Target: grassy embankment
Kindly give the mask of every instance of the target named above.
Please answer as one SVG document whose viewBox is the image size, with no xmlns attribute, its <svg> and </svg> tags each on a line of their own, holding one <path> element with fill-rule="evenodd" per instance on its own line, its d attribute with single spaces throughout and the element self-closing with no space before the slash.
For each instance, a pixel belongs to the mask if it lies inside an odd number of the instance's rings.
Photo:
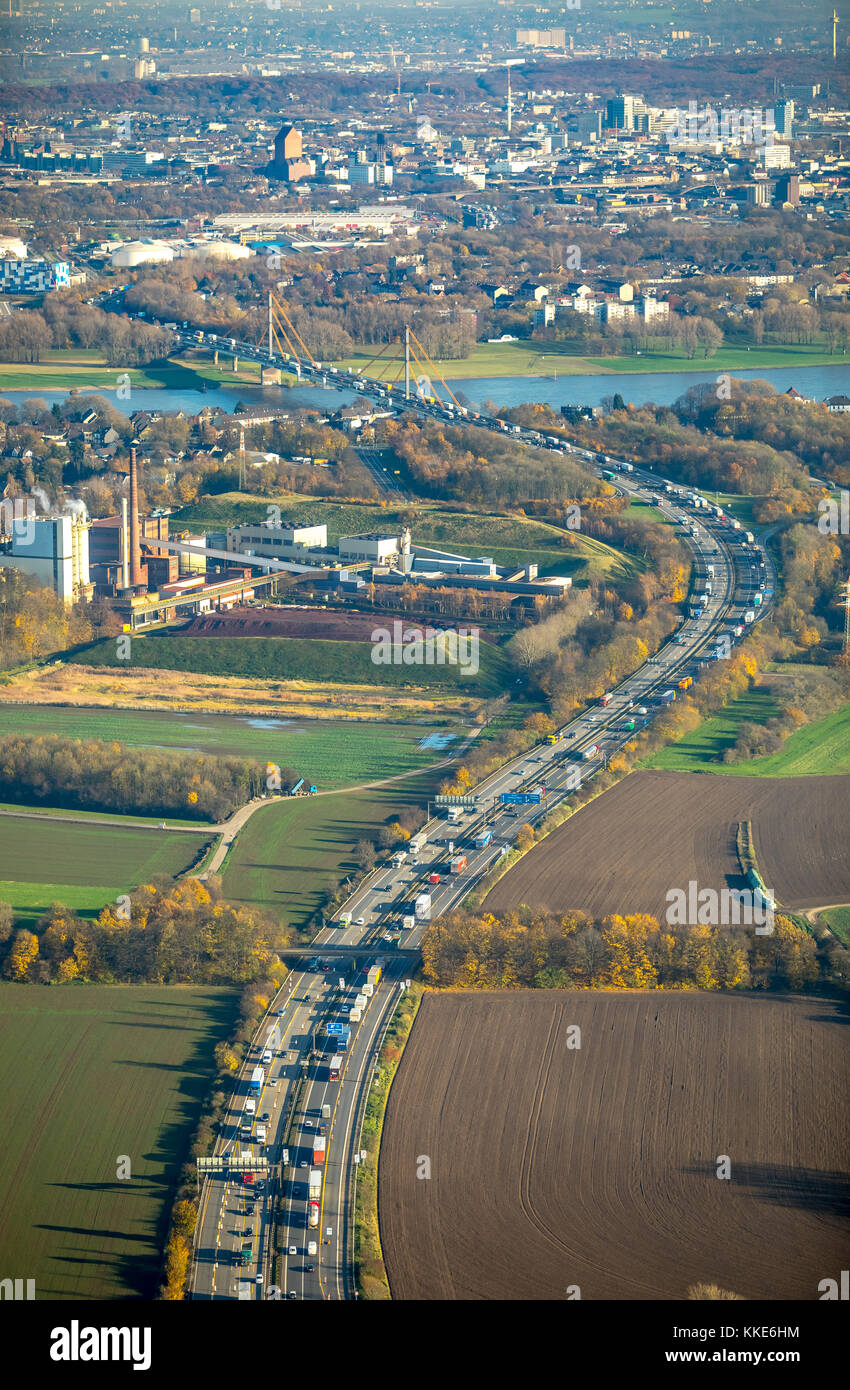
<svg viewBox="0 0 850 1390">
<path fill-rule="evenodd" d="M 720 760 L 725 750 L 733 746 L 745 721 L 760 723 L 779 714 L 779 706 L 768 692 L 756 688 L 730 704 L 683 739 L 651 755 L 640 765 L 649 768 L 715 773 L 743 777 L 773 777 L 816 776 L 850 773 L 850 706 L 845 707 L 820 720 L 804 726 L 791 735 L 777 753 L 736 764 L 725 764 Z"/>
<path fill-rule="evenodd" d="M 540 575 L 561 574 L 571 577 L 577 588 L 594 578 L 627 579 L 640 569 L 640 562 L 623 551 L 575 531 L 520 516 L 455 511 L 447 504 L 419 503 L 413 531 L 415 541 L 438 548 L 491 557 L 497 564 L 514 567 L 537 562 Z M 174 524 L 215 528 L 228 524 L 265 520 L 268 501 L 277 501 L 287 522 L 327 524 L 329 544 L 335 545 L 340 537 L 363 531 L 400 527 L 410 508 L 330 502 L 291 493 L 261 500 L 248 494 L 228 493 L 203 499 L 175 514 Z"/>
<path fill-rule="evenodd" d="M 445 770 L 417 775 L 392 787 L 322 797 L 285 799 L 258 810 L 243 827 L 228 855 L 222 870 L 223 893 L 227 899 L 246 902 L 273 912 L 297 930 L 303 930 L 326 901 L 329 890 L 343 879 L 360 873 L 354 857 L 357 841 L 371 838 L 406 805 L 425 806 L 428 796 L 433 796 Z"/>
<path fill-rule="evenodd" d="M 391 1297 L 381 1245 L 378 1215 L 378 1171 L 380 1144 L 390 1089 L 416 1016 L 423 991 L 422 986 L 414 982 L 409 990 L 401 995 L 382 1047 L 366 1106 L 361 1137 L 368 1156 L 358 1167 L 355 1209 L 354 1253 L 358 1291 L 361 1297 L 373 1301 L 385 1301 Z"/>
</svg>

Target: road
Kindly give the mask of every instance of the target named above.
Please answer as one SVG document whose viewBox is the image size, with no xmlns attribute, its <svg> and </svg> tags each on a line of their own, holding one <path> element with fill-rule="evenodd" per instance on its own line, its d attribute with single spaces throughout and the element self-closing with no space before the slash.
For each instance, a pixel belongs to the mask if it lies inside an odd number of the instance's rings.
<svg viewBox="0 0 850 1390">
<path fill-rule="evenodd" d="M 605 766 L 611 755 L 634 736 L 628 721 L 648 723 L 665 707 L 660 697 L 713 658 L 718 634 L 726 628 L 733 646 L 735 622 L 745 632 L 743 617 L 763 586 L 759 617 L 769 608 L 776 581 L 769 556 L 715 516 L 665 494 L 654 504 L 672 522 L 689 513 L 685 537 L 694 554 L 695 589 L 711 576 L 712 592 L 656 655 L 612 691 L 606 703 L 575 716 L 556 736 L 506 763 L 474 790 L 475 805 L 459 812 L 457 821 L 433 820 L 423 829 L 424 843 L 418 856 L 374 870 L 343 907 L 339 922 L 316 935 L 313 962 L 290 976 L 265 1021 L 240 1073 L 217 1154 L 236 1157 L 251 1071 L 261 1060 L 263 1039 L 274 1022 L 281 1034 L 257 1108 L 267 1119 L 266 1145 L 259 1145 L 254 1125 L 245 1151 L 269 1161 L 269 1174 L 262 1184 L 243 1184 L 238 1170 L 206 1180 L 197 1234 L 191 1294 L 198 1299 L 234 1299 L 241 1281 L 244 1295 L 316 1300 L 353 1298 L 352 1212 L 361 1119 L 379 1046 L 411 964 L 387 940 L 420 891 L 430 891 L 432 918 L 458 905 L 515 839 L 522 823 L 533 824 Z M 326 1025 L 347 1022 L 355 994 L 366 979 L 362 960 L 339 961 L 339 949 L 370 946 L 383 974 L 341 1057 L 340 1080 L 331 1078 L 332 1044 Z M 308 1178 L 312 1166 L 312 1139 L 323 1126 L 328 1158 L 321 1166 L 320 1216 L 316 1230 L 307 1228 Z M 616 486 L 635 497 L 650 502 L 666 484 L 653 475 L 637 470 L 619 475 Z M 275 1206 L 283 1244 L 279 1284 L 273 1284 L 272 1213 Z M 414 926 L 401 934 L 405 947 L 417 948 L 428 922 L 414 916 Z M 461 873 L 448 873 L 448 857 L 457 849 L 468 856 Z M 252 1246 L 247 1275 L 235 1262 L 243 1242 Z M 520 805 L 502 803 L 502 794 L 518 793 L 539 799 Z M 335 948 L 333 958 L 321 959 L 326 947 Z"/>
</svg>

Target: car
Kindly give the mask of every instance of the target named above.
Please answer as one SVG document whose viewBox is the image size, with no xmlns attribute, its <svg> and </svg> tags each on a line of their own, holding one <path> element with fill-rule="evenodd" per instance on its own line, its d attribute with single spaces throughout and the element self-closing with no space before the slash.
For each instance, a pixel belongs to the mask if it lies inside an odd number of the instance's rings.
<svg viewBox="0 0 850 1390">
<path fill-rule="evenodd" d="M 287 1295 L 288 1299 L 293 1300 L 297 1299 L 297 1294 L 295 1290 L 290 1290 Z"/>
<path fill-rule="evenodd" d="M 365 917 L 359 916 L 355 921 L 354 925 L 359 926 L 363 926 L 367 923 Z"/>
<path fill-rule="evenodd" d="M 288 1252 L 290 1257 L 296 1256 L 298 1252 L 296 1246 L 291 1245 Z"/>
<path fill-rule="evenodd" d="M 254 1233 L 253 1226 L 246 1226 L 244 1234 L 247 1236 L 253 1236 Z"/>
<path fill-rule="evenodd" d="M 299 1164 L 299 1168 L 307 1168 L 310 1166 L 306 1160 L 302 1160 Z"/>
<path fill-rule="evenodd" d="M 314 1272 L 315 1268 L 315 1265 L 311 1264 L 310 1264 L 306 1266 L 307 1273 L 308 1272 Z"/>
<path fill-rule="evenodd" d="M 307 1118 L 304 1121 L 304 1126 L 310 1128 L 314 1127 L 314 1120 Z"/>
</svg>

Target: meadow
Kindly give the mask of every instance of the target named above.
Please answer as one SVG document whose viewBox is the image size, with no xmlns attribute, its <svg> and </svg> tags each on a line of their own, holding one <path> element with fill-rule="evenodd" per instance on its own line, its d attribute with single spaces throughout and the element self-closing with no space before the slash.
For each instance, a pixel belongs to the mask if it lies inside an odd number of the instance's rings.
<svg viewBox="0 0 850 1390">
<path fill-rule="evenodd" d="M 31 706 L 27 708 L 0 706 L 0 736 L 11 731 L 27 734 L 53 734 L 80 739 L 100 738 L 132 746 L 176 749 L 253 758 L 298 768 L 324 788 L 334 788 L 396 775 L 437 760 L 433 748 L 420 746 L 435 732 L 428 724 L 344 723 L 335 720 L 303 721 L 256 717 L 238 717 L 139 710 L 111 710 Z"/>
<path fill-rule="evenodd" d="M 124 828 L 90 822 L 80 824 L 70 821 L 4 816 L 0 820 L 0 901 L 10 902 L 20 925 L 31 925 L 56 901 L 87 913 L 95 913 L 110 900 L 157 875 L 177 875 L 199 860 L 208 842 L 205 835 L 153 829 Z"/>
<path fill-rule="evenodd" d="M 33 1278 L 37 1300 L 114 1300 L 154 1298 L 157 1289 L 170 1199 L 203 1101 L 211 1083 L 214 1046 L 232 1032 L 238 992 L 215 988 L 75 985 L 56 988 L 0 983 L 0 1089 L 4 1098 L 4 1140 L 0 1154 L 0 1203 L 3 1213 L 3 1277 Z M 130 1162 L 130 1176 L 118 1178 L 117 1165 L 123 1156 Z"/>
<path fill-rule="evenodd" d="M 818 721 L 805 725 L 788 737 L 779 751 L 768 756 L 728 765 L 719 761 L 725 749 L 733 746 L 745 720 L 761 723 L 779 714 L 779 706 L 766 691 L 754 689 L 727 706 L 680 741 L 659 750 L 644 761 L 640 766 L 658 769 L 717 773 L 740 777 L 776 777 L 837 775 L 850 772 L 850 706 L 845 707 Z"/>
<path fill-rule="evenodd" d="M 275 912 L 290 926 L 302 930 L 321 905 L 332 883 L 357 872 L 353 851 L 358 840 L 370 838 L 406 805 L 424 805 L 427 797 L 434 794 L 443 772 L 413 777 L 395 787 L 317 798 L 301 798 L 276 802 L 254 814 L 241 831 L 226 860 L 222 873 L 223 895 L 230 900 L 243 901 Z"/>
</svg>

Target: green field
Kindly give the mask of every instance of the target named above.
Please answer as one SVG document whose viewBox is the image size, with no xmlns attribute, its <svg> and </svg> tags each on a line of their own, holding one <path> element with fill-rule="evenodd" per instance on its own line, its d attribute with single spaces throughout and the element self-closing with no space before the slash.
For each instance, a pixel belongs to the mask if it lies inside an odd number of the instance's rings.
<svg viewBox="0 0 850 1390">
<path fill-rule="evenodd" d="M 0 984 L 0 1086 L 4 1099 L 4 1140 L 0 1154 L 0 1200 L 3 1212 L 3 1276 L 35 1279 L 36 1299 L 150 1299 L 156 1295 L 170 1199 L 200 1106 L 209 1089 L 214 1046 L 232 1032 L 237 992 L 214 988 L 69 986 L 52 987 Z M 116 1178 L 120 1155 L 130 1159 L 131 1178 Z"/>
<path fill-rule="evenodd" d="M 0 706 L 0 737 L 6 733 L 38 734 L 51 733 L 79 739 L 101 738 L 133 746 L 172 748 L 211 754 L 249 757 L 297 768 L 325 790 L 396 775 L 438 760 L 440 747 L 422 746 L 427 739 L 439 738 L 440 731 L 428 725 L 329 721 L 295 721 L 195 714 L 185 715 L 151 711 L 111 710 L 35 706 L 12 708 Z"/>
<path fill-rule="evenodd" d="M 819 345 L 764 345 L 752 348 L 723 346 L 707 360 L 700 354 L 692 359 L 681 349 L 665 352 L 644 351 L 637 355 L 587 357 L 575 355 L 573 345 L 519 340 L 506 343 L 476 343 L 466 358 L 434 361 L 439 375 L 447 381 L 504 376 L 552 377 L 556 376 L 669 372 L 696 372 L 708 370 L 725 370 L 815 366 L 841 362 L 841 356 L 831 355 Z M 365 344 L 337 365 L 361 370 L 381 349 Z M 393 372 L 384 369 L 384 378 L 391 381 Z"/>
<path fill-rule="evenodd" d="M 377 665 L 371 660 L 372 643 L 319 640 L 304 638 L 212 637 L 154 634 L 134 637 L 132 662 L 118 660 L 115 641 L 107 640 L 74 657 L 80 665 L 148 668 L 282 681 L 301 680 L 377 686 L 410 687 L 462 692 L 474 695 L 498 694 L 513 675 L 513 666 L 499 648 L 488 642 L 480 642 L 480 671 L 467 676 L 460 665 L 429 666 Z"/>
<path fill-rule="evenodd" d="M 821 345 L 763 345 L 750 348 L 723 346 L 713 356 L 689 358 L 683 350 L 597 357 L 578 356 L 571 345 L 520 340 L 506 343 L 475 343 L 466 359 L 436 359 L 437 373 L 448 381 L 495 377 L 549 378 L 566 376 L 607 374 L 616 375 L 674 372 L 727 371 L 829 365 L 842 361 L 841 356 L 825 351 Z M 99 350 L 48 349 L 37 364 L 0 363 L 0 390 L 26 390 L 115 389 L 118 376 L 128 370 L 132 386 L 198 390 L 204 385 L 259 385 L 259 366 L 245 362 L 238 373 L 232 372 L 232 359 L 221 351 L 219 368 L 213 364 L 212 357 L 192 351 L 142 368 L 107 366 Z M 365 345 L 336 365 L 362 370 L 381 348 Z M 384 378 L 391 381 L 393 372 L 384 367 Z"/>
<path fill-rule="evenodd" d="M 743 721 L 748 719 L 760 723 L 779 714 L 779 707 L 767 692 L 755 689 L 728 706 L 679 742 L 658 751 L 640 764 L 645 767 L 755 777 L 762 776 L 777 777 L 810 776 L 850 773 L 850 704 L 823 719 L 804 726 L 790 736 L 779 751 L 771 755 L 734 765 L 726 765 L 718 761 L 724 750 L 734 744 Z"/>
<path fill-rule="evenodd" d="M 846 906 L 833 908 L 819 914 L 817 919 L 820 923 L 828 925 L 833 932 L 846 946 L 850 946 L 850 905 Z"/>
<path fill-rule="evenodd" d="M 426 796 L 433 795 L 443 772 L 411 779 L 397 787 L 319 798 L 285 800 L 256 812 L 241 831 L 225 863 L 222 879 L 224 896 L 230 900 L 244 901 L 278 913 L 287 924 L 301 930 L 320 906 L 333 877 L 339 878 L 357 872 L 352 853 L 358 839 L 371 837 L 406 804 L 425 805 Z"/>
<path fill-rule="evenodd" d="M 90 912 L 96 911 L 119 895 L 158 874 L 176 876 L 199 858 L 207 842 L 202 835 L 130 829 L 2 816 L 0 820 L 0 900 L 10 902 L 22 924 L 36 920 L 56 901 Z M 67 891 L 75 901 L 65 898 Z"/>
</svg>

